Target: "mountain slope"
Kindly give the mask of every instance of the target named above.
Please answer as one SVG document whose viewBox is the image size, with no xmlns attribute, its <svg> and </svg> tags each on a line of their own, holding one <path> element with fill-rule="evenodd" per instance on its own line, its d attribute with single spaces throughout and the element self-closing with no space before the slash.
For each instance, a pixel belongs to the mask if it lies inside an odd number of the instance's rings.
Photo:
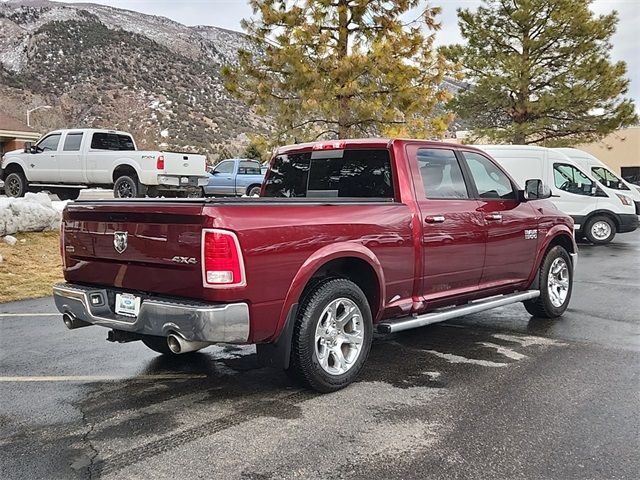
<svg viewBox="0 0 640 480">
<path fill-rule="evenodd" d="M 66 4 L 37 0 L 0 2 L 0 109 L 17 117 L 23 116 L 25 108 L 46 102 L 55 108 L 34 115 L 34 124 L 44 130 L 55 127 L 97 126 L 130 130 L 142 146 L 149 147 L 159 144 L 166 148 L 212 152 L 224 145 L 237 142 L 245 133 L 266 130 L 265 120 L 254 115 L 246 106 L 229 96 L 224 89 L 219 69 L 225 64 L 235 62 L 238 48 L 253 48 L 245 34 L 207 26 L 189 27 L 165 18 L 94 4 Z"/>
</svg>

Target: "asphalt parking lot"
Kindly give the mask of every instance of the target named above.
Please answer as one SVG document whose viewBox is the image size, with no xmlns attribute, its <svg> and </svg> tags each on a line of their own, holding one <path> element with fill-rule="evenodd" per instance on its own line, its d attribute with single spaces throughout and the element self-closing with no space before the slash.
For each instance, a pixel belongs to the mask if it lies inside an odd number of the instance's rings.
<svg viewBox="0 0 640 480">
<path fill-rule="evenodd" d="M 106 329 L 95 327 L 67 331 L 49 298 L 0 305 L 0 479 L 109 479 L 220 478 L 224 479 L 337 478 L 363 479 L 380 478 L 613 479 L 638 478 L 640 462 L 640 232 L 620 236 L 606 248 L 582 245 L 571 306 L 562 319 L 551 321 L 531 319 L 519 304 L 400 334 L 377 337 L 363 375 L 357 383 L 335 394 L 321 395 L 300 389 L 279 371 L 257 367 L 253 347 L 217 346 L 174 360 L 161 357 L 139 343 L 113 344 L 106 342 Z"/>
</svg>

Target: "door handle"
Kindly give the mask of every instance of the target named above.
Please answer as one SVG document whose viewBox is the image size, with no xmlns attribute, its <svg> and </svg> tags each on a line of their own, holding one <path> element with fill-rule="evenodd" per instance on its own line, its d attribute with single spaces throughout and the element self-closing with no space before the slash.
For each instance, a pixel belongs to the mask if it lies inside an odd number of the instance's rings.
<svg viewBox="0 0 640 480">
<path fill-rule="evenodd" d="M 433 216 L 429 216 L 425 217 L 425 223 L 442 223 L 445 221 L 445 217 L 442 215 L 437 215 Z"/>
<path fill-rule="evenodd" d="M 501 221 L 502 219 L 502 215 L 500 214 L 490 214 L 485 216 L 485 219 L 491 221 Z"/>
</svg>

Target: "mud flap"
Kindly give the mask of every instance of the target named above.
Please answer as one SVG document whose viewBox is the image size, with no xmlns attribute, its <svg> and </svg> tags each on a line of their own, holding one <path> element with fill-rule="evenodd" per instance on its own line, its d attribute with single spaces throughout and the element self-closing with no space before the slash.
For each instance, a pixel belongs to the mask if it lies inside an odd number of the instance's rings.
<svg viewBox="0 0 640 480">
<path fill-rule="evenodd" d="M 274 342 L 265 344 L 257 344 L 256 347 L 258 361 L 261 366 L 285 369 L 289 367 L 290 358 L 292 343 L 292 338 L 298 307 L 297 303 L 291 306 L 286 322 L 279 336 Z"/>
</svg>

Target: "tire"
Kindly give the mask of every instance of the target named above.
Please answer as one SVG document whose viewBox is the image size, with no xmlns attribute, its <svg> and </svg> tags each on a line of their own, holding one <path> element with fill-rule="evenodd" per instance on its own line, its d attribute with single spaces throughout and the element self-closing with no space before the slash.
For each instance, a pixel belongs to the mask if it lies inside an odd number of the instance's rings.
<svg viewBox="0 0 640 480">
<path fill-rule="evenodd" d="M 357 285 L 347 279 L 331 279 L 318 284 L 307 294 L 302 302 L 295 321 L 290 362 L 287 374 L 306 386 L 323 393 L 333 392 L 346 387 L 356 379 L 367 358 L 370 350 L 373 334 L 372 317 L 370 307 L 365 295 Z M 348 311 L 352 312 L 344 317 L 344 322 L 341 326 L 340 316 Z M 333 310 L 337 323 L 331 322 L 330 311 Z"/>
<path fill-rule="evenodd" d="M 542 262 L 537 276 L 531 288 L 540 290 L 540 297 L 523 302 L 526 310 L 534 317 L 543 318 L 556 318 L 561 316 L 567 308 L 571 298 L 573 283 L 573 269 L 570 255 L 562 246 L 555 246 L 547 252 Z M 549 281 L 554 282 L 551 286 Z"/>
<path fill-rule="evenodd" d="M 614 222 L 610 217 L 603 215 L 596 215 L 587 221 L 584 230 L 584 234 L 588 241 L 596 245 L 603 245 L 611 242 L 614 238 L 616 234 L 616 226 Z"/>
<path fill-rule="evenodd" d="M 259 196 L 261 192 L 261 186 L 259 185 L 252 185 L 254 186 L 250 186 L 247 190 L 247 196 L 252 197 L 255 195 Z"/>
<path fill-rule="evenodd" d="M 114 198 L 136 198 L 140 197 L 140 193 L 141 189 L 137 178 L 133 175 L 122 175 L 115 180 L 113 192 L 114 191 Z"/>
<path fill-rule="evenodd" d="M 170 349 L 167 343 L 167 338 L 158 336 L 146 335 L 142 337 L 142 342 L 150 349 L 154 351 L 165 355 L 176 356 L 177 354 L 173 353 Z"/>
<path fill-rule="evenodd" d="M 59 198 L 61 200 L 75 200 L 79 197 L 80 193 L 80 189 L 60 189 L 55 192 L 55 193 Z"/>
<path fill-rule="evenodd" d="M 4 186 L 5 194 L 9 197 L 24 197 L 28 189 L 28 183 L 25 177 L 22 172 L 17 171 L 11 173 L 7 175 L 4 181 Z"/>
</svg>

